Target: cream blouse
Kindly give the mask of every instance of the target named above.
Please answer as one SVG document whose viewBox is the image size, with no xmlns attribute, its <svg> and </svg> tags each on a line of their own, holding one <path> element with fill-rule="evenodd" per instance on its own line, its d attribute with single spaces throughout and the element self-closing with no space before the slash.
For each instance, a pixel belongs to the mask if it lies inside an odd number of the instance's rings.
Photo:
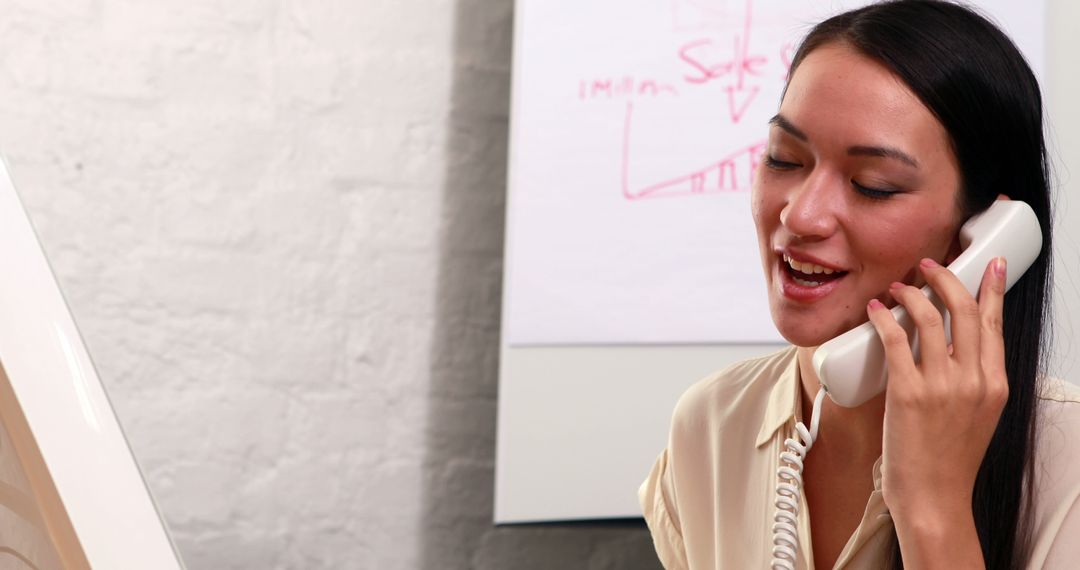
<svg viewBox="0 0 1080 570">
<path fill-rule="evenodd" d="M 741 362 L 697 382 L 681 397 L 674 411 L 668 447 L 660 454 L 638 495 L 660 559 L 667 570 L 736 569 L 768 569 L 771 558 L 776 473 L 783 444 L 801 417 L 795 347 L 768 356 Z M 1080 469 L 1080 388 L 1059 380 L 1047 381 L 1039 397 L 1033 540 L 1028 568 L 1080 568 Z M 892 520 L 881 496 L 880 456 L 873 468 L 874 488 L 860 523 L 837 559 L 835 568 L 884 569 L 891 554 L 893 531 Z M 796 569 L 814 568 L 807 502 L 802 496 L 798 528 L 799 556 Z"/>
</svg>

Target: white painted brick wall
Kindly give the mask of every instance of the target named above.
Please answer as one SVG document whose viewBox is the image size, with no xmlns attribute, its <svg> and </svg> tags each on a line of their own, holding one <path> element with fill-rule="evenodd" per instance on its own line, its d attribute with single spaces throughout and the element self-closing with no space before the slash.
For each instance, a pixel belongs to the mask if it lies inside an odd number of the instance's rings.
<svg viewBox="0 0 1080 570">
<path fill-rule="evenodd" d="M 452 568 L 657 568 L 648 537 L 638 524 L 495 528 L 490 525 L 512 2 L 508 0 L 323 0 L 4 0 L 0 2 L 0 144 L 137 456 L 190 569 Z"/>
</svg>

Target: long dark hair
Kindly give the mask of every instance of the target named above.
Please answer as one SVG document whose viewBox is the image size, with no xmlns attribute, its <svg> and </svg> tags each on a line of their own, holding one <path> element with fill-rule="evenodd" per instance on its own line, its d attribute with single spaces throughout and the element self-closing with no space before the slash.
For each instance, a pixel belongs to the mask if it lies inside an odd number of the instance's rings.
<svg viewBox="0 0 1080 570">
<path fill-rule="evenodd" d="M 987 209 L 999 193 L 1030 204 L 1042 225 L 1043 245 L 1037 260 L 1004 297 L 1003 322 L 1009 397 L 978 472 L 971 505 L 987 569 L 1023 567 L 1028 553 L 1032 522 L 1031 501 L 1033 484 L 1036 400 L 1040 378 L 1049 354 L 1049 319 L 1051 268 L 1051 223 L 1049 173 L 1043 135 L 1041 94 L 1036 78 L 1015 45 L 990 21 L 965 6 L 934 0 L 901 0 L 872 5 L 835 16 L 813 27 L 792 59 L 791 76 L 808 53 L 825 44 L 841 41 L 883 64 L 899 77 L 939 120 L 949 134 L 962 176 L 959 210 L 966 217 Z M 898 546 L 893 552 L 894 567 L 903 568 Z"/>
</svg>

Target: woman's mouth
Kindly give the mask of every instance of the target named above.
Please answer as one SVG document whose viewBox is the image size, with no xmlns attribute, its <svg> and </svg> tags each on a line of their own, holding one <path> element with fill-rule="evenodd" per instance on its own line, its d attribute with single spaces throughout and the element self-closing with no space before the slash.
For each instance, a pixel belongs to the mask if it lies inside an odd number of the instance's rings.
<svg viewBox="0 0 1080 570">
<path fill-rule="evenodd" d="M 812 263 L 798 261 L 783 253 L 783 259 L 785 268 L 793 280 L 799 285 L 806 287 L 818 287 L 828 282 L 834 281 L 844 276 L 848 272 L 836 270 Z"/>
<path fill-rule="evenodd" d="M 820 299 L 831 293 L 848 272 L 823 266 L 810 262 L 797 261 L 787 254 L 783 254 L 779 269 L 781 276 L 781 288 L 786 297 L 795 301 L 810 302 Z"/>
</svg>

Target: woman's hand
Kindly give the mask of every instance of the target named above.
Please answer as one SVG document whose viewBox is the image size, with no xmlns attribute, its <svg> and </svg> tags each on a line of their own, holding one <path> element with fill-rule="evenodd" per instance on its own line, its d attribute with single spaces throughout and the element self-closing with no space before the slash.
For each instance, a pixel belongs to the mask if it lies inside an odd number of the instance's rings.
<svg viewBox="0 0 1080 570">
<path fill-rule="evenodd" d="M 925 259 L 919 264 L 925 279 L 946 305 L 951 315 L 952 345 L 947 345 L 942 315 L 916 287 L 894 283 L 889 292 L 909 312 L 918 330 L 920 362 L 915 364 L 906 332 L 878 300 L 871 300 L 867 311 L 885 346 L 888 371 L 883 437 L 882 496 L 894 519 L 906 562 L 905 534 L 911 550 L 924 550 L 915 544 L 927 546 L 940 542 L 958 555 L 956 539 L 972 544 L 981 558 L 971 510 L 972 495 L 977 473 L 1008 397 L 1002 330 L 1002 310 L 1005 285 L 1005 259 L 996 257 L 985 270 L 977 303 L 954 274 L 930 259 Z"/>
</svg>

